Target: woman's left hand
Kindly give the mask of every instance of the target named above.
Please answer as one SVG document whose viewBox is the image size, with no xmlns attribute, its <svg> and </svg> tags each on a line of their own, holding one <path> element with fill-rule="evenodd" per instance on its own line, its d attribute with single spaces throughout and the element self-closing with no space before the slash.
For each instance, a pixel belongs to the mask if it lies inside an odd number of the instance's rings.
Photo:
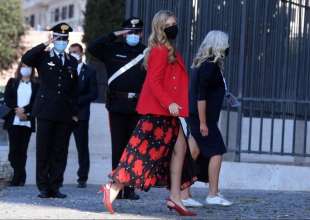
<svg viewBox="0 0 310 220">
<path fill-rule="evenodd" d="M 23 114 L 24 112 L 24 108 L 17 107 L 16 109 L 15 107 L 15 113 L 18 114 Z"/>
</svg>

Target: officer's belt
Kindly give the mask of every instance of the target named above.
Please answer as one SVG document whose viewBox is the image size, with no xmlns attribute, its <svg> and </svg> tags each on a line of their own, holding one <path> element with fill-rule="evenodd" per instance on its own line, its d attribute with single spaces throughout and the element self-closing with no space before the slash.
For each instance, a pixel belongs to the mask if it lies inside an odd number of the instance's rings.
<svg viewBox="0 0 310 220">
<path fill-rule="evenodd" d="M 132 93 L 122 92 L 114 91 L 110 91 L 110 97 L 113 98 L 120 98 L 133 99 L 137 99 L 139 97 L 139 93 Z"/>
</svg>

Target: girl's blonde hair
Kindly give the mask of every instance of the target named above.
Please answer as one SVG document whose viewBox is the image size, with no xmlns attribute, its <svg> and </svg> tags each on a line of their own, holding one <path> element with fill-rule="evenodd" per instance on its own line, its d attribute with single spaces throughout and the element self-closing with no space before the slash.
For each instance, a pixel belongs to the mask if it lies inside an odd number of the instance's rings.
<svg viewBox="0 0 310 220">
<path fill-rule="evenodd" d="M 148 48 L 147 48 L 143 64 L 146 69 L 150 50 L 154 47 L 158 46 L 159 45 L 163 45 L 167 47 L 168 49 L 168 62 L 171 63 L 175 62 L 176 58 L 175 48 L 174 47 L 169 41 L 164 31 L 166 27 L 166 21 L 171 17 L 175 17 L 174 13 L 170 11 L 166 10 L 161 10 L 157 12 L 153 18 L 152 23 L 152 31 L 148 40 Z"/>
<path fill-rule="evenodd" d="M 212 58 L 211 62 L 217 63 L 220 67 L 222 70 L 223 68 L 223 64 L 225 56 L 225 50 L 230 47 L 229 46 L 228 39 L 228 35 L 224 32 L 216 30 L 213 30 L 208 33 L 201 44 L 191 66 L 193 68 L 198 68 L 205 61 L 210 58 Z"/>
</svg>

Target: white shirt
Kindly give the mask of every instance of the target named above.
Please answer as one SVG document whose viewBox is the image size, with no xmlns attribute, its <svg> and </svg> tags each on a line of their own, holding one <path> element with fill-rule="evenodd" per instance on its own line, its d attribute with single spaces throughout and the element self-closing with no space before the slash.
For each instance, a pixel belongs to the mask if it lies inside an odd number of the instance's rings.
<svg viewBox="0 0 310 220">
<path fill-rule="evenodd" d="M 66 54 L 62 53 L 62 65 L 64 65 L 65 59 L 65 55 Z M 60 53 L 55 50 L 54 51 L 54 52 L 57 56 L 59 59 L 59 55 Z"/>
<path fill-rule="evenodd" d="M 77 67 L 77 72 L 79 76 L 81 71 L 81 70 L 84 63 L 82 62 L 80 63 L 79 63 Z"/>
<path fill-rule="evenodd" d="M 27 82 L 20 81 L 17 91 L 17 106 L 20 107 L 24 107 L 30 103 L 31 95 L 32 93 L 31 82 Z M 24 126 L 31 128 L 31 125 L 30 121 L 21 121 L 19 117 L 16 114 L 13 123 L 13 125 Z"/>
</svg>

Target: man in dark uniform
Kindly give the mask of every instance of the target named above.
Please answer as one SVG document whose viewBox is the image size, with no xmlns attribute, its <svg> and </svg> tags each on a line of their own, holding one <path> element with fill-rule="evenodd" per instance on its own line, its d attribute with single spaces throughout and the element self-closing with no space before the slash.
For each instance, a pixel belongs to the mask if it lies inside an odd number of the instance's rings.
<svg viewBox="0 0 310 220">
<path fill-rule="evenodd" d="M 91 102 L 97 98 L 97 87 L 96 72 L 94 68 L 87 64 L 82 61 L 83 55 L 83 48 L 81 44 L 75 43 L 70 46 L 69 51 L 70 54 L 77 59 L 78 63 L 77 71 L 79 80 L 79 87 L 78 110 L 78 121 L 75 125 L 73 132 L 76 144 L 78 154 L 79 168 L 77 173 L 78 175 L 78 180 L 77 180 L 79 188 L 85 188 L 88 177 L 89 170 L 90 166 L 89 149 L 89 135 L 88 133 L 89 129 L 90 107 Z"/>
<path fill-rule="evenodd" d="M 37 119 L 36 160 L 36 178 L 37 186 L 40 192 L 39 197 L 42 198 L 54 197 L 59 198 L 64 198 L 67 196 L 59 191 L 63 181 L 63 177 L 66 165 L 70 135 L 72 130 L 73 122 L 77 120 L 78 77 L 77 74 L 77 60 L 70 55 L 64 52 L 68 44 L 68 36 L 72 29 L 67 23 L 60 23 L 52 28 L 53 36 L 48 42 L 40 44 L 26 52 L 22 58 L 22 62 L 37 69 L 39 75 L 40 87 L 36 97 L 32 112 Z M 50 49 L 46 49 L 52 42 L 54 46 Z"/>
<path fill-rule="evenodd" d="M 145 71 L 142 65 L 143 59 L 141 61 L 127 70 L 123 74 L 111 81 L 108 87 L 106 106 L 109 112 L 110 127 L 112 143 L 112 169 L 116 169 L 123 151 L 129 140 L 130 136 L 138 121 L 139 117 L 135 109 L 140 91 L 141 91 L 145 76 Z M 105 36 L 99 38 L 89 45 L 88 50 L 93 56 L 104 62 L 107 70 L 109 80 L 118 70 L 143 53 L 145 46 L 141 42 L 143 27 L 143 23 L 139 18 L 133 17 L 123 22 L 121 31 L 113 32 Z M 137 200 L 140 197 L 134 192 L 134 188 L 125 187 L 124 191 L 120 192 L 118 198 Z"/>
</svg>

